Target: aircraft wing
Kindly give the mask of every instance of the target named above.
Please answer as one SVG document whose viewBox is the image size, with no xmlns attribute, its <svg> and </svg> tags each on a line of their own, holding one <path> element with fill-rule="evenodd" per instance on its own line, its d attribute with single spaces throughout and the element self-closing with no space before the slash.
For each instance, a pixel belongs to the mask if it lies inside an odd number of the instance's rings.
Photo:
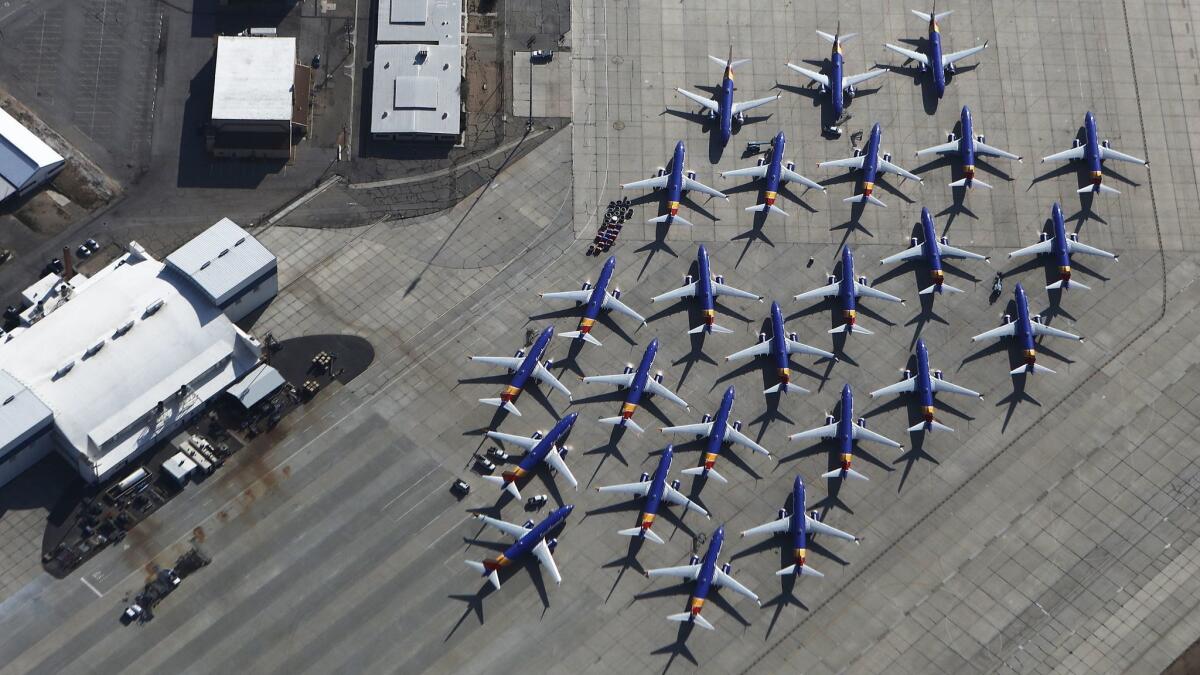
<svg viewBox="0 0 1200 675">
<path fill-rule="evenodd" d="M 687 402 L 653 378 L 648 378 L 646 384 L 646 390 L 650 393 L 667 399 L 686 409 L 690 407 Z"/>
<path fill-rule="evenodd" d="M 859 84 L 889 72 L 887 69 L 878 69 L 850 76 L 843 76 L 842 81 L 843 88 Z"/>
<path fill-rule="evenodd" d="M 980 141 L 974 141 L 974 150 L 977 155 L 983 155 L 996 156 L 1011 159 L 1019 160 L 1022 158 L 1014 154 L 986 144 Z"/>
<path fill-rule="evenodd" d="M 980 45 L 948 54 L 943 55 L 942 61 L 943 67 L 949 66 L 958 61 L 973 55 L 982 51 L 988 47 L 988 43 L 986 42 L 982 45 Z"/>
<path fill-rule="evenodd" d="M 667 186 L 669 176 L 665 175 L 620 185 L 622 189 L 638 189 L 663 188 Z"/>
<path fill-rule="evenodd" d="M 1068 251 L 1074 253 L 1081 253 L 1096 256 L 1116 259 L 1118 257 L 1115 254 L 1084 244 L 1075 240 L 1068 239 L 1067 242 Z"/>
<path fill-rule="evenodd" d="M 683 425 L 661 428 L 661 433 L 673 433 L 696 434 L 702 436 L 708 436 L 712 431 L 712 422 L 704 422 L 695 424 Z"/>
<path fill-rule="evenodd" d="M 571 392 L 546 368 L 544 364 L 539 363 L 532 373 L 532 376 L 556 390 L 565 395 L 568 399 L 572 398 Z"/>
<path fill-rule="evenodd" d="M 562 578 L 554 560 L 553 556 L 545 539 L 542 539 L 531 551 L 535 555 L 542 566 L 549 574 L 556 584 L 561 584 Z"/>
<path fill-rule="evenodd" d="M 821 534 L 849 541 L 857 541 L 857 537 L 805 515 L 805 528 L 808 533 L 813 534 Z"/>
<path fill-rule="evenodd" d="M 823 358 L 835 358 L 834 354 L 818 348 L 812 347 L 791 339 L 787 339 L 785 343 L 788 354 L 806 354 L 814 356 L 819 356 Z"/>
<path fill-rule="evenodd" d="M 724 193 L 707 186 L 694 179 L 684 176 L 683 187 L 686 190 L 692 190 L 700 192 L 707 195 L 724 199 L 729 199 Z"/>
<path fill-rule="evenodd" d="M 524 359 L 520 357 L 506 357 L 484 356 L 470 356 L 471 360 L 487 364 L 506 368 L 512 370 L 519 368 Z"/>
<path fill-rule="evenodd" d="M 839 167 L 857 169 L 861 168 L 865 160 L 865 156 L 861 155 L 859 156 L 836 160 L 831 160 L 818 163 L 818 168 L 834 168 Z"/>
<path fill-rule="evenodd" d="M 984 339 L 997 338 L 1015 335 L 1016 321 L 1011 321 L 1006 324 L 973 337 L 971 341 L 976 342 Z"/>
<path fill-rule="evenodd" d="M 721 283 L 713 282 L 712 287 L 713 295 L 718 296 L 723 295 L 758 300 L 762 300 L 762 296 L 746 291 L 738 289 Z"/>
<path fill-rule="evenodd" d="M 681 298 L 694 296 L 696 293 L 696 282 L 691 283 L 659 295 L 652 298 L 650 302 L 657 302 L 665 300 L 672 300 Z"/>
<path fill-rule="evenodd" d="M 959 140 L 956 140 L 933 146 L 916 151 L 916 156 L 920 156 L 930 154 L 943 154 L 957 152 L 959 149 Z"/>
<path fill-rule="evenodd" d="M 707 109 L 715 112 L 719 110 L 719 105 L 717 101 L 711 98 L 706 98 L 696 94 L 692 93 L 680 88 L 675 89 L 678 93 L 695 102 Z"/>
<path fill-rule="evenodd" d="M 785 517 L 768 523 L 751 528 L 742 532 L 741 536 L 765 534 L 776 534 L 788 532 L 790 528 L 791 516 L 785 516 Z"/>
<path fill-rule="evenodd" d="M 729 442 L 740 445 L 759 453 L 770 457 L 770 452 L 754 441 L 733 427 L 733 425 L 727 423 L 726 433 L 725 437 Z"/>
<path fill-rule="evenodd" d="M 923 254 L 923 246 L 919 244 L 901 252 L 885 258 L 880 261 L 880 264 L 891 264 L 897 262 L 921 257 Z"/>
<path fill-rule="evenodd" d="M 647 322 L 644 317 L 620 301 L 611 293 L 606 293 L 601 307 L 623 314 L 644 324 Z"/>
<path fill-rule="evenodd" d="M 584 377 L 583 382 L 588 383 L 609 384 L 624 387 L 631 387 L 636 373 L 623 373 L 621 374 L 590 376 Z"/>
<path fill-rule="evenodd" d="M 831 86 L 829 79 L 826 75 L 802 67 L 791 63 L 787 63 L 786 67 L 818 83 L 827 88 Z"/>
<path fill-rule="evenodd" d="M 548 465 L 565 478 L 572 487 L 578 489 L 578 482 L 573 475 L 566 464 L 562 456 L 558 451 L 552 449 L 546 454 L 545 461 Z"/>
<path fill-rule="evenodd" d="M 669 485 L 664 486 L 662 498 L 671 503 L 697 513 L 706 517 L 710 517 L 708 512 L 703 508 Z"/>
<path fill-rule="evenodd" d="M 651 486 L 651 481 L 641 481 L 643 482 L 629 483 L 598 487 L 597 491 L 603 493 L 609 492 L 622 493 L 644 496 L 647 494 Z"/>
<path fill-rule="evenodd" d="M 761 106 L 778 100 L 781 96 L 777 94 L 773 96 L 742 102 L 735 102 L 732 106 L 732 113 L 735 115 Z"/>
<path fill-rule="evenodd" d="M 873 398 L 907 392 L 911 392 L 915 389 L 916 379 L 914 376 L 893 384 L 874 391 L 868 395 Z"/>
<path fill-rule="evenodd" d="M 943 379 L 933 377 L 930 381 L 932 391 L 937 392 L 944 392 L 976 397 L 980 396 L 979 392 L 954 384 Z"/>
<path fill-rule="evenodd" d="M 1140 164 L 1147 164 L 1145 160 L 1123 153 L 1119 152 L 1108 147 L 1100 146 L 1101 159 L 1106 160 L 1114 160 Z"/>
<path fill-rule="evenodd" d="M 944 257 L 950 257 L 977 260 L 986 260 L 988 257 L 944 244 L 939 243 L 938 246 L 939 253 Z"/>
<path fill-rule="evenodd" d="M 761 605 L 758 596 L 731 576 L 718 568 L 714 570 L 713 583 L 720 587 L 728 588 L 733 591 L 750 599 Z"/>
<path fill-rule="evenodd" d="M 918 52 L 902 47 L 888 43 L 886 43 L 885 47 L 910 59 L 918 62 L 928 67 L 929 63 L 928 57 Z"/>
<path fill-rule="evenodd" d="M 856 280 L 854 282 L 854 291 L 857 296 L 863 296 L 895 302 L 903 302 L 902 299 L 887 293 L 861 283 Z"/>
<path fill-rule="evenodd" d="M 836 282 L 795 296 L 794 299 L 798 301 L 829 297 L 833 297 L 837 295 L 840 287 L 839 283 Z"/>
<path fill-rule="evenodd" d="M 526 534 L 531 530 L 522 526 L 504 521 L 484 515 L 477 515 L 476 518 L 508 535 L 518 539 Z"/>
<path fill-rule="evenodd" d="M 1008 254 L 1008 258 L 1031 255 L 1051 253 L 1053 238 L 1049 238 L 1045 240 L 1033 245 L 1019 249 Z"/>
<path fill-rule="evenodd" d="M 768 165 L 764 164 L 758 166 L 750 167 L 723 172 L 719 175 L 723 177 L 735 177 L 750 176 L 758 178 L 764 178 L 767 172 Z"/>
<path fill-rule="evenodd" d="M 880 171 L 893 173 L 909 179 L 921 182 L 921 178 L 915 174 L 906 170 L 899 166 L 880 157 L 878 167 Z"/>
<path fill-rule="evenodd" d="M 646 575 L 648 577 L 672 576 L 690 580 L 695 580 L 698 576 L 701 568 L 700 564 L 689 565 L 647 570 Z"/>
<path fill-rule="evenodd" d="M 579 302 L 587 302 L 590 298 L 593 290 L 579 290 L 577 291 L 553 292 L 539 294 L 543 299 L 554 300 L 561 300 Z"/>
<path fill-rule="evenodd" d="M 726 357 L 726 361 L 738 360 L 768 354 L 770 349 L 770 339 L 756 344 L 752 346 L 734 353 Z"/>
<path fill-rule="evenodd" d="M 1032 332 L 1036 335 L 1050 336 L 1081 341 L 1082 339 L 1080 336 L 1036 322 L 1030 322 Z"/>
<path fill-rule="evenodd" d="M 834 438 L 837 434 L 837 423 L 832 423 L 820 427 L 796 433 L 789 436 L 789 440 L 799 440 L 815 438 Z"/>
<path fill-rule="evenodd" d="M 781 170 L 781 177 L 786 181 L 799 183 L 809 188 L 825 191 L 827 189 L 818 183 L 784 166 Z"/>
<path fill-rule="evenodd" d="M 540 439 L 526 437 L 494 431 L 488 431 L 486 435 L 490 438 L 514 445 L 522 448 L 526 451 L 532 451 L 535 446 L 540 442 Z"/>
<path fill-rule="evenodd" d="M 902 445 L 857 423 L 852 425 L 852 435 L 854 439 L 868 440 L 891 447 L 898 448 L 902 447 Z"/>
<path fill-rule="evenodd" d="M 1084 157 L 1086 146 L 1080 144 L 1080 146 L 1044 157 L 1041 162 L 1052 161 L 1061 161 L 1082 159 Z"/>
</svg>

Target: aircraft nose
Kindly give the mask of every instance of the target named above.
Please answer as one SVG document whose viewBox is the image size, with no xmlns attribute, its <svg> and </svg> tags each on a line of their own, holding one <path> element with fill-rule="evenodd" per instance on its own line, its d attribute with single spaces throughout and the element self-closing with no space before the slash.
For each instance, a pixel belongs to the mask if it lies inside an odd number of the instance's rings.
<svg viewBox="0 0 1200 675">
<path fill-rule="evenodd" d="M 655 338 L 649 344 L 648 349 L 652 351 L 657 349 L 659 346 L 659 342 L 657 338 Z"/>
<path fill-rule="evenodd" d="M 735 393 L 735 388 L 731 384 L 727 389 L 724 395 L 727 398 L 733 398 Z"/>
<path fill-rule="evenodd" d="M 968 106 L 964 105 L 961 111 L 961 116 L 965 118 L 969 118 L 971 113 Z"/>
<path fill-rule="evenodd" d="M 777 301 L 773 301 L 771 306 L 771 310 L 773 314 L 781 313 L 781 309 Z"/>
<path fill-rule="evenodd" d="M 571 412 L 564 418 L 569 424 L 573 424 L 576 420 L 578 416 L 578 412 Z"/>
</svg>

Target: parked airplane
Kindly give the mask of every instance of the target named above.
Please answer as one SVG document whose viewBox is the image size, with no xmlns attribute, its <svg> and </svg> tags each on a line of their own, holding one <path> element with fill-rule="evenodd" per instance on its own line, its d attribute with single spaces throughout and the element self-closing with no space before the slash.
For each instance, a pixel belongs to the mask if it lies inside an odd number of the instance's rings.
<svg viewBox="0 0 1200 675">
<path fill-rule="evenodd" d="M 709 333 L 732 333 L 733 331 L 715 323 L 715 297 L 724 295 L 763 301 L 763 297 L 747 291 L 740 290 L 725 284 L 722 275 L 712 276 L 708 253 L 704 246 L 700 244 L 697 255 L 697 279 L 693 280 L 690 275 L 685 275 L 682 287 L 653 297 L 650 302 L 679 299 L 685 297 L 698 297 L 705 322 L 688 331 L 691 335 L 702 332 Z"/>
<path fill-rule="evenodd" d="M 849 246 L 844 246 L 842 254 L 842 275 L 840 280 L 833 275 L 828 276 L 828 285 L 794 296 L 795 300 L 799 301 L 830 297 L 836 297 L 843 314 L 844 324 L 828 331 L 829 333 L 848 332 L 867 334 L 874 333 L 857 325 L 856 298 L 863 296 L 904 303 L 902 299 L 869 286 L 867 277 L 854 278 L 853 254 Z"/>
<path fill-rule="evenodd" d="M 922 239 L 919 243 L 916 237 L 911 239 L 911 247 L 901 252 L 880 260 L 881 265 L 922 257 L 929 266 L 933 284 L 919 291 L 920 295 L 947 292 L 960 293 L 965 292 L 944 282 L 945 276 L 942 264 L 942 258 L 958 258 L 989 261 L 988 257 L 950 246 L 946 237 L 938 238 L 932 216 L 927 208 L 923 207 L 921 213 Z"/>
<path fill-rule="evenodd" d="M 779 509 L 777 520 L 743 531 L 740 536 L 764 534 L 777 534 L 788 533 L 792 540 L 795 563 L 777 571 L 776 576 L 790 575 L 823 577 L 824 574 L 806 564 L 808 544 L 807 539 L 809 535 L 823 534 L 859 544 L 860 538 L 823 523 L 817 519 L 818 513 L 806 514 L 805 486 L 801 476 L 797 475 L 794 481 L 793 492 L 793 505 L 790 512 L 786 509 Z"/>
<path fill-rule="evenodd" d="M 544 461 L 547 465 L 563 476 L 572 487 L 578 489 L 578 482 L 570 471 L 564 460 L 568 451 L 560 442 L 573 426 L 579 413 L 570 413 L 558 421 L 544 437 L 539 431 L 532 437 L 526 437 L 489 430 L 486 435 L 490 438 L 515 445 L 524 449 L 525 454 L 517 466 L 511 471 L 504 471 L 501 476 L 481 476 L 485 481 L 495 484 L 518 500 L 522 498 L 515 482 L 534 472 L 538 465 Z"/>
<path fill-rule="evenodd" d="M 773 302 L 771 308 L 772 333 L 770 338 L 760 332 L 758 344 L 727 356 L 725 361 L 731 361 L 758 356 L 770 355 L 776 367 L 779 379 L 779 383 L 764 390 L 764 394 L 796 392 L 809 393 L 807 389 L 791 384 L 790 354 L 804 354 L 837 360 L 833 353 L 798 342 L 796 333 L 785 332 L 781 310 L 777 302 Z"/>
<path fill-rule="evenodd" d="M 508 566 L 527 554 L 532 553 L 557 584 L 561 584 L 561 576 L 554 561 L 553 552 L 557 545 L 557 538 L 546 539 L 547 534 L 564 521 L 574 508 L 574 505 L 565 505 L 553 511 L 544 519 L 535 525 L 531 520 L 522 525 L 510 523 L 483 515 L 477 513 L 476 518 L 493 527 L 515 538 L 516 542 L 510 546 L 500 556 L 479 561 L 465 561 L 467 565 L 488 579 L 494 588 L 498 590 L 500 586 L 498 570 Z"/>
<path fill-rule="evenodd" d="M 559 336 L 574 339 L 581 339 L 597 346 L 602 344 L 590 334 L 602 310 L 610 310 L 618 312 L 645 324 L 645 318 L 618 300 L 622 292 L 618 289 L 609 292 L 608 288 L 616 263 L 616 256 L 610 256 L 604 264 L 595 287 L 587 280 L 579 291 L 552 292 L 539 294 L 543 299 L 573 301 L 579 304 L 584 304 L 584 311 L 576 331 L 562 332 Z"/>
<path fill-rule="evenodd" d="M 782 184 L 787 181 L 798 182 L 809 188 L 825 191 L 824 187 L 794 171 L 795 162 L 782 163 L 786 144 L 785 133 L 781 131 L 772 139 L 769 157 L 760 159 L 757 166 L 734 170 L 720 173 L 722 177 L 750 176 L 765 179 L 764 203 L 744 208 L 745 211 L 767 212 L 776 213 L 785 217 L 789 215 L 775 205 Z"/>
<path fill-rule="evenodd" d="M 723 483 L 729 482 L 713 468 L 725 442 L 737 444 L 764 455 L 770 458 L 770 452 L 741 432 L 741 421 L 730 423 L 729 419 L 735 396 L 734 386 L 730 386 L 726 391 L 715 416 L 705 414 L 701 423 L 661 428 L 662 433 L 674 433 L 695 434 L 699 437 L 708 437 L 702 465 L 683 470 L 683 474 L 711 477 Z"/>
<path fill-rule="evenodd" d="M 1085 338 L 1043 324 L 1041 316 L 1030 316 L 1026 294 L 1021 284 L 1017 283 L 1014 292 L 1017 315 L 1015 319 L 1006 313 L 1002 325 L 972 338 L 973 342 L 991 338 L 1012 337 L 1018 340 L 1023 351 L 1026 363 L 1010 371 L 1011 375 L 1038 373 L 1054 373 L 1055 371 L 1036 363 L 1036 345 L 1034 340 L 1035 336 L 1052 336 L 1081 341 Z"/>
<path fill-rule="evenodd" d="M 945 392 L 977 397 L 982 400 L 983 396 L 979 392 L 951 383 L 943 378 L 943 372 L 939 370 L 930 370 L 928 352 L 923 339 L 918 339 L 916 344 L 917 370 L 915 374 L 906 369 L 902 381 L 877 390 L 870 393 L 871 398 L 908 392 L 917 394 L 923 414 L 923 420 L 908 428 L 908 432 L 927 431 L 954 431 L 949 427 L 939 422 L 935 418 L 934 393 Z"/>
<path fill-rule="evenodd" d="M 648 220 L 648 223 L 678 223 L 691 227 L 692 223 L 677 214 L 685 192 L 693 190 L 712 196 L 728 200 L 726 195 L 695 180 L 695 171 L 684 171 L 684 164 L 686 153 L 684 142 L 680 141 L 676 144 L 669 168 L 659 168 L 655 177 L 621 185 L 622 189 L 667 189 L 668 213 Z"/>
<path fill-rule="evenodd" d="M 833 110 L 833 116 L 835 120 L 841 119 L 845 111 L 845 107 L 856 94 L 856 85 L 887 73 L 888 69 L 878 69 L 855 75 L 845 75 L 843 70 L 845 63 L 843 45 L 858 34 L 854 33 L 840 35 L 840 24 L 837 32 L 833 35 L 817 30 L 819 36 L 833 45 L 828 68 L 824 73 L 819 73 L 791 63 L 785 64 L 788 68 L 807 77 L 821 85 L 821 93 L 829 94 Z"/>
<path fill-rule="evenodd" d="M 926 13 L 911 9 L 912 13 L 928 23 L 927 53 L 922 53 L 888 43 L 885 47 L 921 64 L 921 72 L 931 71 L 936 93 L 939 99 L 945 94 L 948 73 L 951 77 L 956 72 L 953 63 L 982 51 L 988 46 L 989 42 L 970 48 L 944 55 L 938 21 L 953 11 Z"/>
<path fill-rule="evenodd" d="M 523 349 L 518 350 L 514 357 L 471 356 L 470 360 L 507 368 L 513 375 L 508 386 L 503 390 L 498 398 L 490 398 L 478 399 L 482 403 L 502 408 L 518 416 L 522 415 L 513 402 L 519 397 L 530 377 L 537 379 L 565 395 L 570 401 L 572 393 L 550 372 L 551 360 L 546 360 L 543 364 L 539 361 L 544 354 L 546 348 L 554 332 L 553 326 L 547 326 L 535 340 L 528 353 Z"/>
<path fill-rule="evenodd" d="M 711 587 L 726 588 L 755 601 L 761 607 L 761 602 L 756 594 L 730 576 L 731 565 L 727 563 L 718 568 L 717 561 L 724 539 L 724 526 L 716 528 L 710 540 L 709 546 L 703 558 L 692 554 L 689 565 L 666 568 L 651 569 L 646 572 L 647 577 L 671 576 L 696 581 L 695 586 L 690 598 L 688 611 L 668 616 L 667 620 L 679 622 L 691 622 L 709 630 L 714 630 L 714 626 L 700 615 Z"/>
<path fill-rule="evenodd" d="M 1047 289 L 1063 289 L 1078 288 L 1090 291 L 1089 287 L 1077 281 L 1071 281 L 1071 265 L 1070 254 L 1079 253 L 1118 260 L 1118 255 L 1080 243 L 1076 233 L 1067 234 L 1061 208 L 1056 201 L 1052 206 L 1051 217 L 1054 233 L 1049 237 L 1043 232 L 1039 243 L 1018 250 L 1008 254 L 1010 258 L 1028 255 L 1049 254 L 1053 256 L 1058 267 L 1060 280 L 1047 285 Z"/>
<path fill-rule="evenodd" d="M 968 107 L 964 105 L 960 115 L 960 127 L 961 135 L 957 136 L 952 132 L 948 134 L 946 143 L 917 151 L 916 156 L 931 154 L 957 154 L 963 168 L 964 178 L 948 184 L 953 188 L 964 187 L 968 189 L 979 187 L 992 190 L 991 185 L 975 177 L 976 172 L 975 159 L 976 155 L 1001 157 L 1022 162 L 1022 157 L 986 144 L 984 135 L 974 135 L 971 113 Z"/>
<path fill-rule="evenodd" d="M 828 479 L 851 479 L 869 480 L 866 476 L 852 469 L 854 440 L 866 440 L 897 448 L 903 448 L 901 444 L 867 429 L 865 417 L 854 421 L 854 407 L 852 390 L 849 384 L 844 384 L 841 394 L 840 418 L 836 420 L 832 414 L 827 414 L 825 426 L 793 434 L 788 438 L 794 441 L 799 440 L 821 438 L 835 439 L 841 451 L 841 468 L 824 473 L 821 477 Z"/>
<path fill-rule="evenodd" d="M 731 45 L 729 52 L 729 57 L 726 61 L 710 55 L 710 59 L 725 68 L 720 86 L 715 98 L 707 98 L 680 88 L 675 89 L 680 94 L 702 106 L 710 118 L 715 118 L 718 122 L 720 141 L 722 145 L 728 143 L 735 125 L 739 126 L 745 122 L 745 111 L 776 101 L 781 94 L 740 103 L 733 102 L 733 94 L 735 89 L 733 72 L 735 67 L 747 63 L 750 59 L 733 60 L 732 55 L 733 50 Z"/>
<path fill-rule="evenodd" d="M 611 384 L 624 388 L 628 391 L 619 416 L 599 419 L 601 423 L 617 426 L 625 426 L 639 433 L 645 430 L 631 419 L 638 407 L 643 395 L 659 395 L 686 409 L 688 405 L 684 400 L 668 389 L 662 383 L 663 375 L 661 371 L 652 375 L 650 371 L 659 346 L 658 339 L 653 339 L 647 347 L 637 368 L 627 366 L 624 373 L 613 375 L 590 376 L 582 378 L 585 383 Z"/>
<path fill-rule="evenodd" d="M 852 169 L 861 169 L 863 193 L 843 199 L 843 202 L 868 203 L 886 208 L 886 204 L 872 195 L 879 172 L 890 172 L 919 182 L 923 181 L 920 177 L 891 162 L 891 156 L 888 152 L 880 155 L 881 127 L 877 122 L 872 127 L 865 149 L 855 148 L 851 158 L 821 162 L 816 166 L 823 168 L 834 167 L 842 167 Z"/>
<path fill-rule="evenodd" d="M 1082 144 L 1078 138 L 1074 139 L 1072 149 L 1053 154 L 1042 159 L 1043 163 L 1047 161 L 1059 161 L 1082 160 L 1088 163 L 1091 174 L 1092 184 L 1076 190 L 1078 193 L 1097 192 L 1119 194 L 1118 190 L 1103 184 L 1103 170 L 1102 161 L 1113 160 L 1149 165 L 1149 161 L 1113 150 L 1108 140 L 1099 141 L 1095 119 L 1093 113 L 1089 111 L 1085 116 L 1084 122 L 1085 138 Z"/>
<path fill-rule="evenodd" d="M 708 512 L 703 508 L 683 495 L 678 489 L 680 484 L 678 480 L 672 481 L 668 486 L 667 481 L 673 456 L 673 447 L 669 445 L 664 451 L 653 475 L 642 473 L 639 482 L 598 487 L 597 491 L 603 493 L 623 493 L 636 495 L 646 498 L 640 515 L 638 527 L 618 531 L 619 535 L 645 538 L 660 544 L 666 543 L 651 528 L 663 500 L 682 507 L 686 510 L 695 512 L 709 518 Z"/>
</svg>

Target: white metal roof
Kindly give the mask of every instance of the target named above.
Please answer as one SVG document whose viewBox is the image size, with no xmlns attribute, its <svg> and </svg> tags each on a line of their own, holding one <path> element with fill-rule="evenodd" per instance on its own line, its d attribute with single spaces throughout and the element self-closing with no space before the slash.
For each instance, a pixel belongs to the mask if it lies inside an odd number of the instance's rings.
<svg viewBox="0 0 1200 675">
<path fill-rule="evenodd" d="M 379 44 L 375 46 L 371 132 L 377 134 L 390 133 L 411 134 L 456 135 L 460 133 L 461 85 L 461 47 L 457 45 Z"/>
<path fill-rule="evenodd" d="M 463 6 L 462 0 L 379 0 L 377 31 L 377 43 L 420 43 L 449 45 L 461 43 Z"/>
<path fill-rule="evenodd" d="M 218 40 L 212 112 L 212 120 L 245 120 L 290 121 L 292 116 L 296 53 L 296 38 L 290 37 L 219 36 Z"/>
<path fill-rule="evenodd" d="M 167 256 L 167 264 L 193 281 L 217 306 L 222 304 L 249 283 L 277 265 L 277 258 L 256 239 L 228 218 L 224 218 Z"/>
<path fill-rule="evenodd" d="M 5 196 L 2 182 L 7 182 L 17 189 L 23 188 L 40 168 L 64 162 L 64 158 L 4 110 L 0 108 L 0 180 L 0 200 Z"/>
<path fill-rule="evenodd" d="M 250 408 L 284 385 L 285 381 L 282 375 L 270 365 L 264 363 L 260 365 L 231 387 L 227 392 L 235 397 L 245 408 Z"/>
<path fill-rule="evenodd" d="M 0 369 L 0 455 L 8 448 L 26 439 L 50 421 L 53 413 L 29 389 L 4 370 Z"/>
</svg>

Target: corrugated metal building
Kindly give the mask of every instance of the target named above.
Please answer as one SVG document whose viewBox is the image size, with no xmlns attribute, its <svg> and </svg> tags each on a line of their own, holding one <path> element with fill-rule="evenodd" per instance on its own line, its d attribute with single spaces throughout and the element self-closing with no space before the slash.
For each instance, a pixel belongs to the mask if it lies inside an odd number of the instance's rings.
<svg viewBox="0 0 1200 675">
<path fill-rule="evenodd" d="M 65 165 L 65 159 L 5 111 L 0 108 L 0 202 L 15 195 L 23 196 L 54 177 Z"/>
<path fill-rule="evenodd" d="M 238 321 L 278 293 L 277 258 L 258 241 L 228 218 L 223 219 L 166 257 L 167 264 L 192 280 L 213 304 L 219 307 L 231 321 Z"/>
<path fill-rule="evenodd" d="M 373 75 L 370 131 L 376 139 L 458 142 L 462 131 L 463 33 L 463 0 L 379 0 L 376 44 L 373 53 Z"/>
</svg>

